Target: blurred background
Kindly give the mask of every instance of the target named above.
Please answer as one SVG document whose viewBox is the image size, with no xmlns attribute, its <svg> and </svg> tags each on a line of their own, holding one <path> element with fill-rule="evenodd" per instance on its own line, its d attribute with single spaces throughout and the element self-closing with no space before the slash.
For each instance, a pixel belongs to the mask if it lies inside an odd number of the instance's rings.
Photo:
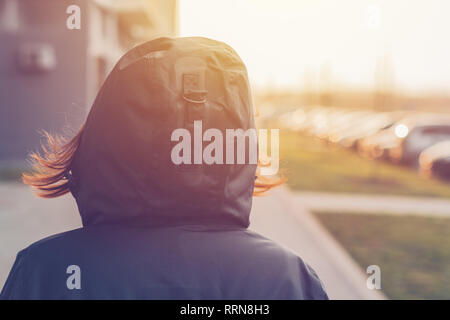
<svg viewBox="0 0 450 320">
<path fill-rule="evenodd" d="M 333 299 L 450 299 L 450 62 L 450 42 L 446 41 L 450 27 L 450 2 L 443 0 L 343 0 L 338 2 L 331 0 L 228 0 L 0 0 L 0 288 L 5 280 L 17 251 L 44 236 L 78 227 L 80 222 L 73 199 L 69 196 L 54 200 L 40 200 L 19 183 L 20 172 L 26 168 L 26 154 L 37 149 L 41 141 L 40 129 L 69 135 L 77 130 L 85 118 L 101 84 L 120 56 L 135 45 L 159 36 L 205 36 L 226 42 L 235 48 L 247 65 L 253 91 L 258 128 L 280 128 L 281 172 L 288 180 L 285 186 L 254 202 L 251 227 L 298 253 L 315 268 Z M 81 30 L 69 30 L 66 26 L 67 8 L 74 3 L 81 8 Z M 367 285 L 367 267 L 377 265 L 381 271 L 381 290 L 372 290 Z"/>
</svg>

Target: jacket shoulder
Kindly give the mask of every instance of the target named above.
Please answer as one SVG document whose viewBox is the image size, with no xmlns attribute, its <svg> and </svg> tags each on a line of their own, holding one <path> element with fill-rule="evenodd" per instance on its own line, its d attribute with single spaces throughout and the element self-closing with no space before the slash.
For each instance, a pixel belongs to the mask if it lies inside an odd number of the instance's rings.
<svg viewBox="0 0 450 320">
<path fill-rule="evenodd" d="M 272 240 L 252 231 L 246 232 L 259 243 L 259 247 L 263 249 L 261 253 L 262 261 L 267 261 L 267 266 L 276 271 L 273 273 L 274 277 L 274 282 L 279 284 L 279 291 L 278 296 L 284 299 L 328 299 L 328 297 L 323 284 L 319 277 L 313 268 L 296 253 L 290 249 L 283 246 L 277 243 Z"/>
<path fill-rule="evenodd" d="M 52 235 L 41 239 L 31 244 L 27 247 L 22 250 L 21 252 L 24 256 L 24 254 L 29 254 L 34 252 L 39 251 L 42 249 L 47 249 L 48 247 L 52 247 L 56 245 L 58 245 L 75 236 L 81 232 L 83 228 L 80 228 L 76 229 Z"/>
</svg>

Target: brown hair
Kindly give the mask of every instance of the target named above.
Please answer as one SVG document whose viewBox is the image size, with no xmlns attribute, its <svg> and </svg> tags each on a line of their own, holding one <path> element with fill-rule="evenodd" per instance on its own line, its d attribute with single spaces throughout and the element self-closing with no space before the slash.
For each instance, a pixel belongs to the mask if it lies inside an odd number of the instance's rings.
<svg viewBox="0 0 450 320">
<path fill-rule="evenodd" d="M 77 134 L 70 141 L 62 136 L 52 135 L 44 131 L 44 136 L 46 140 L 46 144 L 41 145 L 43 153 L 34 152 L 29 155 L 29 159 L 32 165 L 32 171 L 23 173 L 22 176 L 22 181 L 26 184 L 36 189 L 38 197 L 49 198 L 55 198 L 63 195 L 69 192 L 69 182 L 68 178 L 71 173 L 71 166 L 74 155 L 80 142 L 84 127 L 84 125 Z"/>
<path fill-rule="evenodd" d="M 55 198 L 61 196 L 70 192 L 69 185 L 69 178 L 71 174 L 71 167 L 72 161 L 80 143 L 81 137 L 84 130 L 84 125 L 76 135 L 70 140 L 58 135 L 52 135 L 44 131 L 44 135 L 46 143 L 41 145 L 43 154 L 36 152 L 30 154 L 29 159 L 32 165 L 32 172 L 26 172 L 22 174 L 22 181 L 37 190 L 36 194 L 40 197 L 45 198 Z M 284 177 L 280 178 L 268 178 L 260 175 L 258 168 L 256 179 L 254 185 L 254 196 L 261 196 L 273 188 L 283 184 L 286 180 Z M 269 164 L 264 164 L 258 163 L 258 166 L 266 166 Z"/>
</svg>

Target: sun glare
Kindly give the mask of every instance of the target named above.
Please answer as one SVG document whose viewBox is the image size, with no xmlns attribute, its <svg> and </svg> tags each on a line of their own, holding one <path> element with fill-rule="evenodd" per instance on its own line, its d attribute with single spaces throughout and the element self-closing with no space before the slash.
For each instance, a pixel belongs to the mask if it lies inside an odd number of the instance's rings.
<svg viewBox="0 0 450 320">
<path fill-rule="evenodd" d="M 249 75 L 254 85 L 266 87 L 298 87 L 308 82 L 312 83 L 322 81 L 324 76 L 329 77 L 328 81 L 340 85 L 372 88 L 374 84 L 374 74 L 380 65 L 387 64 L 396 87 L 417 90 L 439 89 L 450 90 L 450 66 L 447 62 L 450 51 L 450 42 L 443 41 L 450 26 L 450 21 L 447 17 L 450 7 L 450 2 L 443 0 L 420 1 L 346 0 L 341 1 L 325 0 L 282 0 L 278 1 L 252 0 L 241 1 L 233 0 L 224 1 L 216 0 L 180 0 L 180 32 L 182 36 L 204 36 L 227 42 L 236 49 L 248 66 Z"/>
</svg>

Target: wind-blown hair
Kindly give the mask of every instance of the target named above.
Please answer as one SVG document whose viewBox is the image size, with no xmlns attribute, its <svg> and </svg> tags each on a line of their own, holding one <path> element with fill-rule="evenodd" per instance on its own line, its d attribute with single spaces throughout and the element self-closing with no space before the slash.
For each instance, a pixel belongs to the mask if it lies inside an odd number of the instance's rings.
<svg viewBox="0 0 450 320">
<path fill-rule="evenodd" d="M 46 142 L 41 145 L 42 151 L 42 155 L 38 152 L 34 152 L 29 155 L 29 160 L 32 164 L 32 168 L 31 172 L 24 172 L 22 175 L 22 181 L 26 184 L 36 189 L 36 193 L 39 197 L 46 198 L 56 198 L 70 192 L 68 179 L 71 173 L 71 166 L 74 155 L 78 148 L 84 128 L 84 125 L 71 141 L 61 136 L 52 135 L 44 131 L 44 135 Z"/>
<path fill-rule="evenodd" d="M 69 183 L 69 178 L 71 174 L 71 165 L 75 154 L 79 146 L 84 129 L 84 125 L 76 135 L 70 140 L 58 135 L 52 135 L 47 132 L 43 132 L 46 142 L 41 145 L 42 153 L 34 152 L 29 155 L 29 160 L 32 166 L 32 171 L 22 173 L 22 182 L 36 189 L 36 195 L 43 198 L 55 198 L 61 196 L 70 192 Z M 287 180 L 283 177 L 279 178 L 270 178 L 260 175 L 257 169 L 253 195 L 258 196 L 264 195 L 268 191 L 282 184 Z M 259 163 L 258 166 L 266 166 L 267 164 L 263 165 Z"/>
</svg>

